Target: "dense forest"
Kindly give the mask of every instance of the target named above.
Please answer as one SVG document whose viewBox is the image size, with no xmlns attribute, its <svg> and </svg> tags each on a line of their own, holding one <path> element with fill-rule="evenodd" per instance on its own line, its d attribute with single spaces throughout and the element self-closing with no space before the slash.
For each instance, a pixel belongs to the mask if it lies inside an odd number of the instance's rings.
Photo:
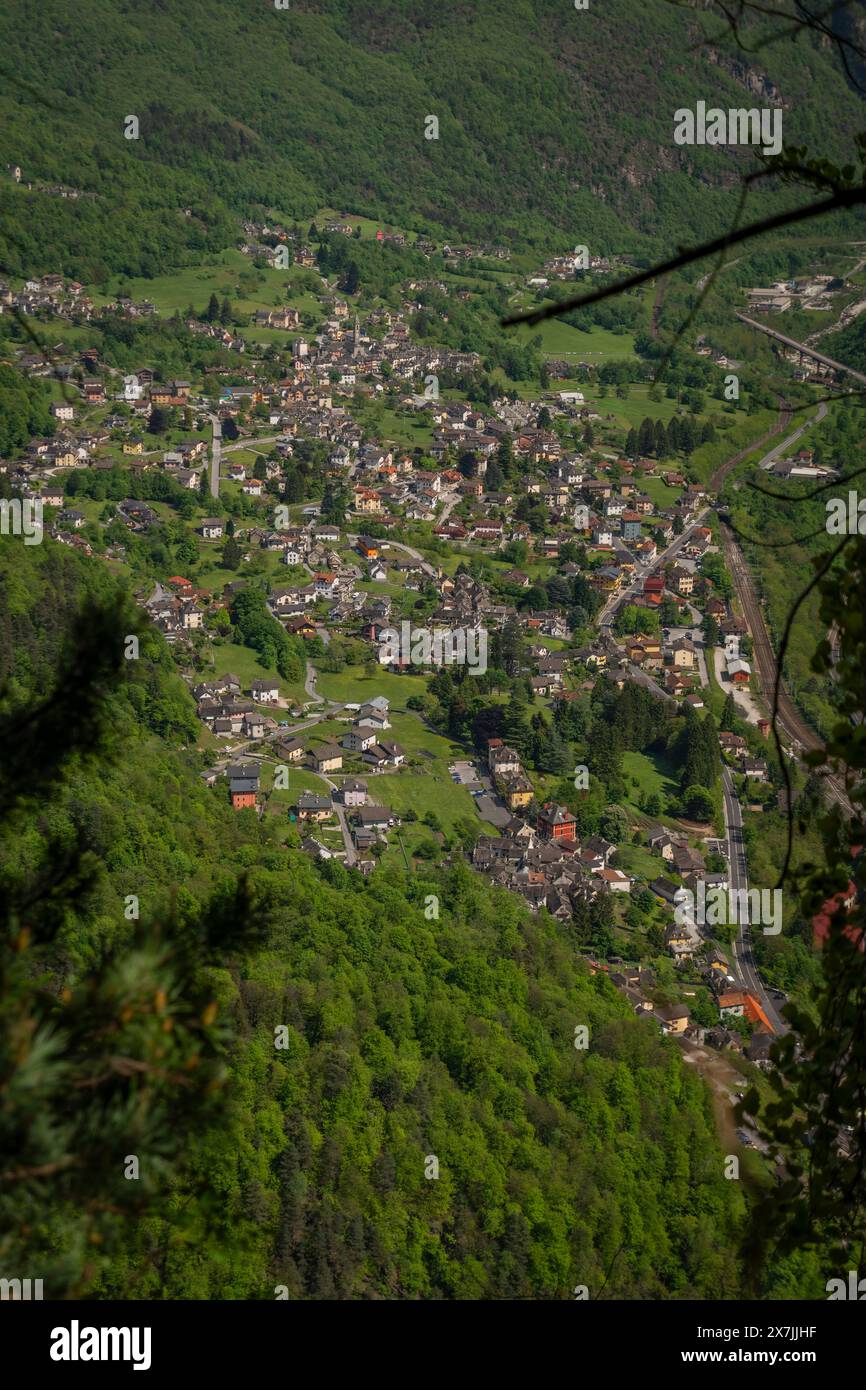
<svg viewBox="0 0 866 1390">
<path fill-rule="evenodd" d="M 19 2 L 5 7 L 2 23 L 4 165 L 22 169 L 22 183 L 0 182 L 4 273 L 62 271 L 86 282 L 102 282 L 110 274 L 149 275 L 236 242 L 239 217 L 254 208 L 300 218 L 328 205 L 419 230 L 488 239 L 492 225 L 509 245 L 560 247 L 581 239 L 599 250 L 650 254 L 692 235 L 711 235 L 734 214 L 737 178 L 751 163 L 749 152 L 695 147 L 683 151 L 673 144 L 673 112 L 708 96 L 722 106 L 750 105 L 760 89 L 784 104 L 785 140 L 842 163 L 848 155 L 841 132 L 857 128 L 857 97 L 844 89 L 833 55 L 810 41 L 772 48 L 745 63 L 710 16 L 661 1 L 618 0 L 581 12 L 558 0 L 486 0 L 468 7 L 458 1 L 400 0 L 372 7 L 363 0 L 317 0 L 280 9 L 254 0 L 151 0 L 136 4 L 91 0 L 71 13 L 57 0 L 29 8 Z M 763 188 L 764 210 L 792 195 Z M 424 139 L 429 114 L 438 118 L 438 139 Z M 139 118 L 138 138 L 126 139 L 128 115 Z"/>
<path fill-rule="evenodd" d="M 5 1248 L 67 1288 L 131 1297 L 270 1297 L 280 1284 L 294 1297 L 567 1297 L 577 1283 L 621 1297 L 706 1297 L 737 1292 L 736 1233 L 743 1211 L 740 1185 L 725 1182 L 707 1094 L 671 1045 L 578 961 L 568 929 L 491 889 L 461 863 L 415 879 L 384 869 L 367 882 L 339 867 L 318 867 L 251 813 L 232 814 L 222 790 L 205 788 L 187 743 L 194 711 L 158 635 L 143 635 L 139 661 L 96 662 L 136 621 L 103 569 L 49 542 L 28 551 L 6 539 L 0 545 L 1 746 L 50 734 L 43 773 L 5 786 L 2 884 L 7 922 L 2 966 L 12 997 L 0 1041 L 1 1148 L 16 1151 L 18 1178 L 0 1188 Z M 205 1097 L 162 1074 L 144 1091 L 111 1065 L 125 1046 L 138 1057 L 146 1021 L 163 1028 L 179 1075 L 199 1056 Z M 109 1033 L 111 1093 L 69 1111 L 68 1089 L 91 1080 Z M 83 605 L 96 643 L 68 674 L 69 641 Z M 184 970 L 147 999 L 145 960 L 160 942 L 155 970 Z M 57 901 L 55 846 L 82 881 Z M 58 1178 L 38 1171 L 52 1149 L 82 1157 Z M 206 999 L 207 1037 L 196 1042 L 189 998 Z M 132 1154 L 141 1163 L 141 1185 L 124 1180 L 124 1165 Z M 38 1096 L 19 1080 L 40 1060 Z M 240 917 L 213 937 L 229 903 Z M 580 1024 L 589 1028 L 588 1050 L 573 1045 Z M 218 1112 L 209 1098 L 224 1062 Z M 131 895 L 140 903 L 140 922 L 126 911 Z M 256 926 L 254 941 L 231 936 Z M 23 932 L 29 949 L 8 948 Z"/>
</svg>

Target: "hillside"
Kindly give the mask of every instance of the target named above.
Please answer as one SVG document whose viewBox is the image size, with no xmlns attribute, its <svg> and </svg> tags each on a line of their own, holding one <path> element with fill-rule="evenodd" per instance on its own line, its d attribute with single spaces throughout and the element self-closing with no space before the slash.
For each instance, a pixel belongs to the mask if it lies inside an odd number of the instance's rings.
<svg viewBox="0 0 866 1390">
<path fill-rule="evenodd" d="M 118 271 L 144 275 L 237 242 L 239 216 L 257 209 L 304 219 L 327 205 L 414 229 L 562 249 L 582 240 L 605 252 L 665 250 L 688 234 L 716 234 L 733 211 L 738 175 L 754 164 L 751 151 L 674 145 L 673 112 L 700 99 L 726 107 L 771 101 L 783 104 L 785 140 L 844 163 L 842 131 L 859 129 L 862 107 L 830 55 L 808 41 L 768 47 L 749 63 L 726 43 L 720 20 L 661 1 L 613 0 L 580 12 L 559 0 L 401 1 L 370 6 L 360 0 L 321 0 L 280 9 L 257 0 L 150 0 L 136 5 L 90 0 L 73 11 L 54 0 L 33 9 L 16 0 L 2 16 L 2 162 L 23 170 L 19 186 L 6 171 L 0 205 L 7 234 L 1 257 L 6 273 L 62 271 L 92 283 Z M 39 191 L 38 185 L 78 189 L 77 200 Z M 140 138 L 123 138 L 128 114 L 139 116 Z M 423 138 L 430 113 L 440 121 L 437 141 Z M 791 194 L 762 192 L 756 210 Z"/>
<path fill-rule="evenodd" d="M 64 902 L 62 930 L 51 937 L 48 910 L 26 909 L 52 989 L 38 1008 L 65 1058 L 59 1076 L 45 1062 L 42 1027 L 22 1031 L 17 1009 L 35 998 L 31 981 L 21 978 L 0 1039 L 4 1147 L 13 1142 L 20 1163 L 62 1141 L 67 1084 L 101 1044 L 84 1015 L 72 1031 L 79 991 L 93 990 L 103 957 L 113 957 L 114 981 L 135 981 L 160 917 L 177 954 L 183 922 L 202 933 L 206 903 L 229 900 L 243 872 L 268 927 L 265 939 L 198 971 L 216 1002 L 229 1074 L 227 1110 L 198 1125 L 181 1153 L 171 1124 L 143 1138 L 139 1105 L 127 1113 L 116 1095 L 94 1138 L 76 1108 L 72 1142 L 98 1144 L 100 1169 L 81 1178 L 38 1175 L 2 1202 L 6 1250 L 62 1286 L 124 1297 L 272 1297 L 272 1286 L 285 1283 L 292 1297 L 567 1297 L 578 1282 L 621 1298 L 707 1297 L 736 1293 L 735 1245 L 741 1209 L 740 1185 L 725 1182 L 706 1092 L 670 1043 L 635 1018 L 610 985 L 577 962 L 566 931 L 543 914 L 535 921 L 511 895 L 494 892 L 464 866 L 412 879 L 384 868 L 369 883 L 334 866 L 318 869 L 248 813 L 232 815 L 221 792 L 202 786 L 192 757 L 177 746 L 184 714 L 161 640 L 155 635 L 136 672 L 95 693 L 101 721 L 69 725 L 68 751 L 101 728 L 95 763 L 76 754 L 43 797 L 25 791 L 4 837 L 0 879 L 11 904 L 39 878 L 41 845 L 48 833 L 102 866 L 92 891 Z M 52 542 L 27 551 L 0 543 L 0 626 L 7 691 L 0 720 L 3 746 L 29 703 L 52 693 L 50 665 L 87 595 L 109 612 L 118 595 L 98 563 L 64 553 Z M 140 1157 L 150 1204 L 127 1216 L 120 1158 L 129 1148 Z M 112 1028 L 115 1050 L 141 1055 L 143 1025 L 140 1002 Z M 40 1079 L 39 1125 L 24 1124 L 30 1097 L 11 1078 L 27 1074 L 32 1048 Z M 124 894 L 140 896 L 145 939 L 124 918 Z M 171 989 L 161 1007 L 181 1027 L 183 997 Z M 574 1049 L 576 1025 L 589 1027 L 589 1049 Z M 177 917 L 165 927 L 169 882 Z M 438 1180 L 424 1175 L 432 1155 L 440 1163 Z M 286 1048 L 273 1045 L 277 1026 L 285 1025 Z M 177 700 L 176 718 L 165 721 L 163 704 Z M 81 1256 L 96 1236 L 102 1254 Z M 85 1202 L 76 1183 L 94 1184 Z M 438 919 L 424 910 L 437 897 Z"/>
</svg>

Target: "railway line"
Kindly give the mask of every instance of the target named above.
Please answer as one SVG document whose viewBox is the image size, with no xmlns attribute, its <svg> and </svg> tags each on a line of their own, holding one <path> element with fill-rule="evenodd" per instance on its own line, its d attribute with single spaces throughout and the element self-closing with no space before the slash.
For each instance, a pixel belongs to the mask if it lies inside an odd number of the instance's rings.
<svg viewBox="0 0 866 1390">
<path fill-rule="evenodd" d="M 729 528 L 722 522 L 721 527 L 725 557 L 753 641 L 754 665 L 763 697 L 769 709 L 773 708 L 777 666 L 777 657 L 768 633 L 760 603 L 756 595 L 751 575 L 742 552 Z M 804 720 L 782 682 L 779 688 L 777 724 L 791 742 L 794 754 L 799 750 L 810 751 L 822 748 L 821 740 Z M 830 797 L 849 814 L 854 813 L 841 779 L 826 771 L 822 779 Z"/>
<path fill-rule="evenodd" d="M 793 411 L 788 401 L 778 396 L 779 409 L 776 421 L 769 431 L 759 439 L 752 442 L 725 462 L 710 476 L 708 487 L 717 494 L 728 475 L 733 469 L 745 460 L 747 456 L 787 430 L 793 418 Z"/>
</svg>

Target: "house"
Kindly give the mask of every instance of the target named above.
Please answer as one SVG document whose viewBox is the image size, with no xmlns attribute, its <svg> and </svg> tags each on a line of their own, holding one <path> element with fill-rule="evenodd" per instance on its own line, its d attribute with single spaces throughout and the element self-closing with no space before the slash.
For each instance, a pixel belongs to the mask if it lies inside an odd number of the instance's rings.
<svg viewBox="0 0 866 1390">
<path fill-rule="evenodd" d="M 256 762 L 228 765 L 227 772 L 231 804 L 235 810 L 256 806 L 257 795 L 259 788 L 259 766 Z"/>
<path fill-rule="evenodd" d="M 224 533 L 224 524 L 222 520 L 214 518 L 205 518 L 198 529 L 203 538 L 207 540 L 218 540 L 222 538 Z"/>
<path fill-rule="evenodd" d="M 548 802 L 543 805 L 536 818 L 536 827 L 542 838 L 549 840 L 576 839 L 576 818 L 563 806 L 556 803 Z"/>
<path fill-rule="evenodd" d="M 666 830 L 660 829 L 650 833 L 648 837 L 648 845 L 651 850 L 656 850 L 667 862 L 672 862 L 674 846 L 681 843 L 680 839 L 673 836 Z"/>
<path fill-rule="evenodd" d="M 259 703 L 276 703 L 279 699 L 279 688 L 276 681 L 268 679 L 252 681 L 251 691 L 252 699 Z"/>
<path fill-rule="evenodd" d="M 620 869 L 602 868 L 597 871 L 595 876 L 601 881 L 608 891 L 629 893 L 631 888 L 631 879 Z"/>
<path fill-rule="evenodd" d="M 290 741 L 282 742 L 277 745 L 277 750 L 282 758 L 290 762 L 298 762 L 304 756 L 304 745 L 301 740 L 295 739 Z"/>
<path fill-rule="evenodd" d="M 624 541 L 639 539 L 641 534 L 641 524 L 642 518 L 640 514 L 629 509 L 622 512 L 620 519 L 621 521 L 621 533 Z"/>
<path fill-rule="evenodd" d="M 530 780 L 522 773 L 516 774 L 506 774 L 497 781 L 497 788 L 511 811 L 516 811 L 524 809 L 530 805 L 534 798 L 534 787 Z"/>
<path fill-rule="evenodd" d="M 380 730 L 391 728 L 387 709 L 383 710 L 380 706 L 370 701 L 360 706 L 356 719 L 356 724 Z"/>
<path fill-rule="evenodd" d="M 693 935 L 685 926 L 675 922 L 668 925 L 665 932 L 664 941 L 665 947 L 673 954 L 675 958 L 693 955 L 697 944 Z"/>
<path fill-rule="evenodd" d="M 688 874 L 702 870 L 704 866 L 703 858 L 699 852 L 687 845 L 674 845 L 672 855 L 672 864 L 677 873 L 682 877 Z"/>
<path fill-rule="evenodd" d="M 350 730 L 344 735 L 341 741 L 343 748 L 354 753 L 363 753 L 374 746 L 378 742 L 376 730 L 367 726 L 361 726 L 355 723 Z"/>
<path fill-rule="evenodd" d="M 676 901 L 676 896 L 679 891 L 678 887 L 670 880 L 660 877 L 650 883 L 650 890 L 659 898 L 672 904 Z"/>
<path fill-rule="evenodd" d="M 400 745 L 392 742 L 386 743 L 377 743 L 363 752 L 363 761 L 377 770 L 382 770 L 387 766 L 399 766 L 405 761 L 405 754 Z"/>
<path fill-rule="evenodd" d="M 312 765 L 318 773 L 337 771 L 342 768 L 343 756 L 340 747 L 334 743 L 326 743 L 311 752 Z"/>
<path fill-rule="evenodd" d="M 367 783 L 359 779 L 352 779 L 343 783 L 340 793 L 343 805 L 347 807 L 356 807 L 365 805 L 367 797 Z"/>
<path fill-rule="evenodd" d="M 362 829 L 379 833 L 387 831 L 392 819 L 392 813 L 389 808 L 375 805 L 364 805 L 357 808 L 354 818 L 356 822 Z"/>
<path fill-rule="evenodd" d="M 244 733 L 247 737 L 254 738 L 260 738 L 264 736 L 265 730 L 264 716 L 258 711 L 253 711 L 244 713 L 243 724 Z"/>
<path fill-rule="evenodd" d="M 685 668 L 690 669 L 694 666 L 696 658 L 696 647 L 690 639 L 683 637 L 670 644 L 669 650 L 672 662 L 675 668 Z"/>
<path fill-rule="evenodd" d="M 747 778 L 759 781 L 767 781 L 769 777 L 769 768 L 767 764 L 763 759 L 744 757 L 741 764 L 743 772 Z"/>
<path fill-rule="evenodd" d="M 319 841 L 312 837 L 306 837 L 301 843 L 301 849 L 315 860 L 328 860 L 335 857 L 332 851 Z"/>
<path fill-rule="evenodd" d="M 311 793 L 303 793 L 297 802 L 297 820 L 315 823 L 319 823 L 330 819 L 333 814 L 332 800 L 330 796 Z"/>
<path fill-rule="evenodd" d="M 665 1033 L 672 1034 L 681 1034 L 685 1032 L 689 1022 L 689 1010 L 683 1005 L 673 1005 L 656 1010 L 656 1015 L 662 1023 Z"/>
<path fill-rule="evenodd" d="M 287 620 L 285 624 L 285 629 L 290 635 L 299 636 L 305 639 L 310 639 L 316 636 L 316 629 L 314 624 L 308 620 L 301 617 L 294 617 Z"/>
<path fill-rule="evenodd" d="M 690 571 L 675 565 L 668 572 L 668 586 L 677 593 L 684 596 L 692 594 L 695 582 L 695 575 Z"/>
<path fill-rule="evenodd" d="M 519 754 L 512 749 L 501 744 L 497 747 L 488 747 L 488 765 L 494 778 L 506 775 L 520 774 L 523 770 Z"/>
</svg>

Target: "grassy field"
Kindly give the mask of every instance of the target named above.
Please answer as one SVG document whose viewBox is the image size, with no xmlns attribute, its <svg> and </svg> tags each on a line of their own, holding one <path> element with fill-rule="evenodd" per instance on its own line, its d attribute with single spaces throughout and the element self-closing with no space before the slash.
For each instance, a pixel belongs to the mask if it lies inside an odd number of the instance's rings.
<svg viewBox="0 0 866 1390">
<path fill-rule="evenodd" d="M 634 337 L 630 334 L 618 335 L 599 327 L 595 327 L 587 333 L 557 319 L 550 319 L 539 325 L 518 325 L 513 331 L 520 342 L 525 343 L 541 336 L 541 351 L 549 356 L 598 365 L 605 361 L 628 358 L 634 356 Z"/>
<path fill-rule="evenodd" d="M 654 793 L 659 795 L 663 808 L 669 799 L 677 794 L 678 786 L 672 775 L 673 770 L 664 758 L 658 754 L 651 755 L 638 752 L 627 751 L 622 754 L 622 769 L 627 788 L 627 799 L 625 805 L 638 811 L 637 796 L 648 796 Z"/>
<path fill-rule="evenodd" d="M 649 882 L 658 877 L 664 875 L 665 866 L 660 857 L 654 855 L 646 848 L 628 843 L 624 843 L 618 850 L 615 864 L 625 872 L 633 876 L 644 879 Z"/>
<path fill-rule="evenodd" d="M 672 505 L 677 498 L 681 495 L 682 489 L 669 486 L 662 478 L 652 475 L 643 475 L 640 481 L 640 487 L 651 499 L 659 510 L 663 510 Z"/>
<path fill-rule="evenodd" d="M 318 673 L 316 690 L 325 698 L 343 703 L 363 703 L 379 695 L 389 699 L 396 710 L 405 710 L 407 699 L 414 694 L 424 694 L 426 690 L 426 678 L 394 675 L 383 668 L 379 668 L 369 677 L 359 667 L 347 667 L 343 672 L 335 673 L 322 671 Z"/>
<path fill-rule="evenodd" d="M 202 676 L 203 680 L 219 677 L 229 673 L 235 674 L 241 682 L 244 689 L 248 690 L 253 680 L 266 678 L 278 680 L 280 695 L 300 705 L 308 698 L 304 692 L 303 683 L 287 683 L 273 671 L 261 665 L 253 651 L 245 646 L 227 642 L 213 643 L 214 668 L 212 678 L 206 673 Z M 273 713 L 273 718 L 284 718 L 285 714 L 278 710 Z"/>
<path fill-rule="evenodd" d="M 386 804 L 402 818 L 408 810 L 415 811 L 420 821 L 427 812 L 435 812 L 444 829 L 451 829 L 458 818 L 475 819 L 475 804 L 469 792 L 452 781 L 445 768 L 444 770 L 416 772 L 411 770 L 367 778 L 370 798 L 377 804 Z M 429 828 L 424 827 L 426 835 L 430 834 Z M 440 768 L 438 759 L 435 767 Z"/>
<path fill-rule="evenodd" d="M 170 316 L 177 311 L 183 313 L 191 304 L 198 314 L 205 309 L 212 292 L 221 299 L 228 295 L 233 310 L 241 317 L 289 302 L 302 313 L 321 315 L 321 306 L 315 296 L 297 287 L 298 277 L 310 273 L 292 265 L 287 271 L 253 267 L 251 260 L 235 250 L 226 250 L 215 260 L 149 279 L 117 277 L 110 281 L 104 294 L 93 294 L 98 303 L 108 302 L 119 294 L 128 295 L 137 300 L 150 299 L 161 315 Z M 264 330 L 264 337 L 257 340 L 283 342 L 289 335 L 281 330 Z M 250 330 L 250 337 L 261 330 Z"/>
</svg>

